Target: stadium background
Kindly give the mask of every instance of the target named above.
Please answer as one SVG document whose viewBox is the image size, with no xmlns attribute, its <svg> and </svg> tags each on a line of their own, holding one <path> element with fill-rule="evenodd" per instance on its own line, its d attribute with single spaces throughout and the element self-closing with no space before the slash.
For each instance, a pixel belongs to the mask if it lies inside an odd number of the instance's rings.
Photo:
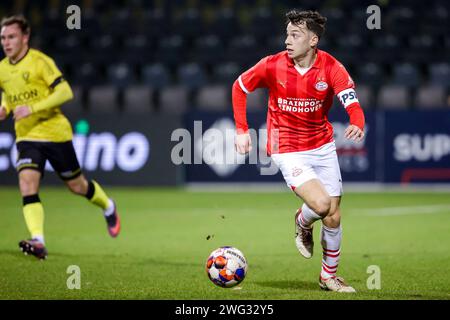
<svg viewBox="0 0 450 320">
<path fill-rule="evenodd" d="M 233 128 L 231 109 L 231 85 L 240 73 L 266 55 L 284 50 L 284 12 L 293 7 L 316 9 L 328 18 L 326 33 L 318 47 L 328 51 L 344 63 L 357 84 L 357 93 L 366 112 L 368 134 L 364 144 L 357 145 L 345 142 L 341 133 L 348 119 L 337 99 L 330 116 L 336 131 L 339 156 L 345 181 L 388 183 L 450 183 L 450 94 L 450 33 L 449 4 L 444 1 L 278 1 L 262 0 L 240 1 L 225 0 L 205 1 L 186 0 L 182 1 L 23 1 L 1 1 L 0 15 L 22 12 L 30 19 L 32 30 L 31 44 L 54 58 L 74 90 L 75 99 L 62 108 L 72 121 L 76 135 L 77 153 L 84 168 L 110 184 L 141 185 L 180 185 L 199 182 L 280 182 L 281 174 L 261 176 L 261 158 L 254 164 L 224 165 L 220 154 L 197 165 L 173 165 L 170 151 L 179 141 L 173 141 L 171 134 L 176 128 L 187 128 L 194 138 L 193 121 L 202 121 L 203 134 L 211 127 L 222 131 Z M 15 184 L 12 121 L 0 123 L 0 167 L 2 184 Z M 267 93 L 264 89 L 248 95 L 249 124 L 257 130 L 264 128 Z M 76 3 L 81 9 L 81 30 L 69 30 L 65 24 L 69 16 L 65 8 Z M 370 15 L 366 11 L 370 4 L 377 4 L 381 10 L 381 29 L 369 30 L 365 24 Z M 233 152 L 233 144 L 225 143 L 216 147 L 224 153 Z M 131 132 L 145 136 L 140 140 L 133 140 L 133 134 L 121 144 L 121 138 Z M 192 159 L 198 155 L 198 139 L 192 141 Z M 256 152 L 264 158 L 264 140 Z M 52 174 L 44 182 L 48 184 L 58 183 Z M 157 173 L 165 171 L 164 179 Z"/>
<path fill-rule="evenodd" d="M 78 155 L 87 177 L 100 181 L 118 204 L 124 229 L 117 239 L 110 239 L 105 229 L 103 216 L 82 198 L 72 196 L 50 172 L 46 174 L 40 194 L 46 211 L 45 226 L 49 257 L 45 264 L 21 255 L 16 242 L 27 236 L 14 166 L 14 138 L 11 118 L 0 123 L 0 299 L 293 299 L 449 299 L 450 278 L 441 276 L 450 273 L 449 234 L 450 106 L 448 92 L 450 81 L 450 44 L 449 3 L 445 1 L 309 1 L 235 0 L 187 1 L 41 1 L 1 0 L 0 15 L 23 12 L 32 24 L 31 44 L 53 57 L 74 89 L 75 99 L 62 108 L 72 121 Z M 284 12 L 293 7 L 320 10 L 328 19 L 328 27 L 320 46 L 342 61 L 353 76 L 367 119 L 367 136 L 364 144 L 355 145 L 342 140 L 342 130 L 348 120 L 337 100 L 330 117 L 336 130 L 336 137 L 346 193 L 342 205 L 344 234 L 340 274 L 359 291 L 352 297 L 320 291 L 316 283 L 321 261 L 320 253 L 307 262 L 300 257 L 293 242 L 293 215 L 300 202 L 286 188 L 280 175 L 260 175 L 266 166 L 263 143 L 256 149 L 257 164 L 223 166 L 219 161 L 211 164 L 179 165 L 172 163 L 172 152 L 178 141 L 172 141 L 173 130 L 185 128 L 192 138 L 190 158 L 199 159 L 198 141 L 211 139 L 210 127 L 222 131 L 233 127 L 231 108 L 231 85 L 239 73 L 265 55 L 284 49 Z M 224 290 L 213 286 L 205 275 L 204 264 L 209 253 L 222 245 L 233 245 L 243 251 L 249 262 L 249 273 L 239 290 Z M 249 120 L 252 128 L 264 130 L 266 92 L 261 90 L 249 95 Z M 367 7 L 372 3 L 381 7 L 381 30 L 366 29 Z M 68 30 L 66 7 L 75 3 L 81 7 L 81 30 Z M 387 189 L 385 183 L 420 183 L 433 187 L 446 182 L 446 190 Z M 367 284 L 368 266 L 378 266 L 381 271 L 381 289 L 372 291 Z M 67 267 L 77 265 L 81 271 L 81 290 L 69 290 Z M 230 139 L 218 147 L 218 155 L 234 150 Z M 167 188 L 162 186 L 197 186 L 199 182 L 207 182 L 206 188 Z M 360 182 L 376 185 L 375 192 L 366 193 Z M 277 182 L 277 188 L 253 189 L 248 186 L 263 186 Z M 196 133 L 195 121 L 202 121 L 202 132 Z M 232 182 L 222 189 L 210 183 Z M 348 185 L 358 181 L 357 189 L 350 193 Z M 318 240 L 320 229 L 317 225 L 314 238 Z M 245 182 L 245 187 L 237 187 L 235 182 Z"/>
</svg>

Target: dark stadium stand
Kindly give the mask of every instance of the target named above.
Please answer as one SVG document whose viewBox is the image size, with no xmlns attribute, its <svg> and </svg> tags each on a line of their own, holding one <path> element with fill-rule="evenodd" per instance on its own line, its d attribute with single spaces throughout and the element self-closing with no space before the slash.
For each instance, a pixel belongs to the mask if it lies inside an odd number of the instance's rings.
<svg viewBox="0 0 450 320">
<path fill-rule="evenodd" d="M 198 109 L 202 110 L 206 110 L 223 111 L 230 107 L 229 101 L 231 100 L 229 87 L 222 85 L 206 85 L 201 88 L 198 92 L 196 99 L 194 103 Z"/>
<path fill-rule="evenodd" d="M 229 0 L 200 1 L 194 0 L 159 1 L 133 0 L 87 0 L 82 2 L 82 30 L 65 29 L 66 7 L 72 4 L 69 0 L 22 0 L 18 1 L 2 0 L 0 4 L 0 15 L 24 13 L 32 24 L 32 45 L 44 51 L 54 58 L 76 91 L 76 100 L 70 103 L 70 108 L 80 108 L 81 112 L 106 112 L 114 110 L 139 113 L 164 112 L 180 113 L 193 108 L 217 110 L 226 110 L 231 107 L 230 93 L 232 83 L 240 73 L 267 55 L 284 49 L 284 13 L 291 8 L 317 9 L 328 18 L 327 30 L 319 46 L 343 62 L 355 80 L 363 107 L 372 109 L 383 108 L 410 109 L 449 108 L 450 66 L 450 3 L 446 1 L 378 1 L 382 11 L 382 30 L 370 30 L 366 28 L 366 8 L 375 1 L 338 0 L 334 1 L 316 0 L 300 1 L 250 0 L 245 1 Z M 265 92 L 249 97 L 249 109 L 264 107 Z M 143 106 L 134 106 L 140 101 Z"/>
<path fill-rule="evenodd" d="M 154 104 L 153 99 L 152 90 L 149 86 L 143 85 L 139 85 L 135 86 L 129 86 L 125 89 L 124 96 L 124 101 L 123 106 L 126 111 L 130 113 L 137 114 L 148 114 L 153 112 L 155 108 L 154 109 Z"/>
</svg>

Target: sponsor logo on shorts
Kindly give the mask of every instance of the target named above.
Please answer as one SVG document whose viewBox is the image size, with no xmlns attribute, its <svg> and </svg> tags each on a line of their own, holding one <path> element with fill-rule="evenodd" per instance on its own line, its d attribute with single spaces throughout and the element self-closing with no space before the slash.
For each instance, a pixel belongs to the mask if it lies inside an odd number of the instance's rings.
<svg viewBox="0 0 450 320">
<path fill-rule="evenodd" d="M 295 177 L 299 176 L 303 171 L 301 170 L 303 169 L 297 168 L 299 167 L 294 167 L 292 171 L 292 176 Z"/>
<path fill-rule="evenodd" d="M 22 158 L 24 159 L 20 159 L 17 161 L 17 165 L 18 167 L 25 164 L 30 164 L 32 163 L 32 159 L 30 158 Z"/>
<path fill-rule="evenodd" d="M 66 177 L 70 177 L 75 174 L 75 171 L 64 171 L 66 172 L 62 172 L 58 173 L 61 175 L 59 176 Z"/>
</svg>

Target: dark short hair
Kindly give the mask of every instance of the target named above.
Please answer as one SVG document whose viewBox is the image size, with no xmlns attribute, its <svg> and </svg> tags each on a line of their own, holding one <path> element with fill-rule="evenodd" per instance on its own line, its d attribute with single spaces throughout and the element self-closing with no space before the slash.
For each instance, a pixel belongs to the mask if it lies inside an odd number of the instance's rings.
<svg viewBox="0 0 450 320">
<path fill-rule="evenodd" d="M 290 23 L 297 25 L 305 24 L 308 30 L 312 31 L 315 34 L 320 38 L 324 34 L 325 30 L 325 26 L 327 19 L 320 14 L 316 11 L 302 11 L 294 9 L 286 13 L 286 25 Z"/>
<path fill-rule="evenodd" d="M 1 27 L 17 24 L 21 30 L 23 34 L 30 34 L 30 27 L 27 20 L 24 16 L 20 14 L 21 15 L 15 15 L 7 17 L 4 17 L 1 21 Z"/>
</svg>

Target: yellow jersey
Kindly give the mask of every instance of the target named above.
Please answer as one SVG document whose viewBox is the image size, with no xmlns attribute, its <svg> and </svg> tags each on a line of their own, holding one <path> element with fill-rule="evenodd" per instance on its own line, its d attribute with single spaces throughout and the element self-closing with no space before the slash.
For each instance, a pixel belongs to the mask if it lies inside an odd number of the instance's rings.
<svg viewBox="0 0 450 320">
<path fill-rule="evenodd" d="M 53 91 L 55 87 L 64 80 L 60 71 L 52 59 L 40 51 L 30 48 L 23 58 L 14 64 L 11 63 L 7 57 L 0 61 L 0 87 L 2 91 L 2 104 L 6 109 L 8 113 L 14 110 L 17 106 L 26 105 L 30 106 L 32 110 L 34 106 L 48 97 Z M 23 141 L 35 141 L 64 142 L 72 139 L 72 129 L 69 121 L 62 113 L 60 109 L 60 105 L 34 112 L 27 117 L 15 122 L 16 142 Z"/>
</svg>

